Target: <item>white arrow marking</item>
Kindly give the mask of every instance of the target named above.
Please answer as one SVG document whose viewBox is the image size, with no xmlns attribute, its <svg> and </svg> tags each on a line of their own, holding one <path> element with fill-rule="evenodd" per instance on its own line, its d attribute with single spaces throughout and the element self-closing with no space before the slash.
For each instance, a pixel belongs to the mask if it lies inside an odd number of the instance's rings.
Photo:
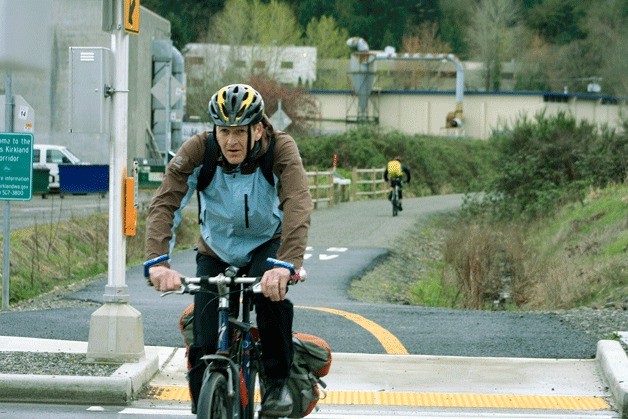
<svg viewBox="0 0 628 419">
<path fill-rule="evenodd" d="M 344 252 L 348 250 L 347 248 L 343 247 L 331 247 L 327 249 L 327 251 L 332 252 Z"/>
<path fill-rule="evenodd" d="M 338 257 L 340 255 L 332 255 L 320 254 L 319 256 L 319 260 L 330 260 Z"/>
</svg>

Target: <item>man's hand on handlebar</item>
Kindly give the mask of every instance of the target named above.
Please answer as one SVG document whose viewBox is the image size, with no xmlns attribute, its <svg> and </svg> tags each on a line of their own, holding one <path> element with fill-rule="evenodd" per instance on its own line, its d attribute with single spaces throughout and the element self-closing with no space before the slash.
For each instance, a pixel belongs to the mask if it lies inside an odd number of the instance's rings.
<svg viewBox="0 0 628 419">
<path fill-rule="evenodd" d="M 181 285 L 180 277 L 181 279 L 182 275 L 175 270 L 162 266 L 153 266 L 149 268 L 150 281 L 153 285 L 157 291 L 165 292 L 166 291 L 174 291 L 179 289 Z"/>
<path fill-rule="evenodd" d="M 287 285 L 291 275 L 290 270 L 282 267 L 276 267 L 265 272 L 260 282 L 263 295 L 275 302 L 280 301 L 285 299 L 287 290 Z"/>
</svg>

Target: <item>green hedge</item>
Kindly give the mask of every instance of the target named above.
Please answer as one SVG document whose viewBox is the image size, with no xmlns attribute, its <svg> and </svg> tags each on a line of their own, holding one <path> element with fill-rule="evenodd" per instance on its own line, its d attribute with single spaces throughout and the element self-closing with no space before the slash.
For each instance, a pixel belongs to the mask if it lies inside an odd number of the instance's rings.
<svg viewBox="0 0 628 419">
<path fill-rule="evenodd" d="M 585 121 L 578 122 L 569 114 L 562 112 L 551 116 L 542 111 L 531 118 L 523 117 L 515 122 L 512 127 L 506 127 L 491 137 L 489 143 L 498 153 L 495 176 L 488 185 L 485 199 L 481 202 L 471 200 L 466 208 L 472 212 L 488 212 L 499 218 L 509 218 L 522 216 L 526 218 L 548 215 L 560 204 L 582 199 L 589 187 L 602 187 L 615 183 L 621 183 L 626 179 L 627 171 L 628 141 L 626 137 L 626 120 L 622 129 L 617 131 L 604 126 L 597 126 Z"/>
<path fill-rule="evenodd" d="M 461 138 L 412 135 L 370 127 L 359 127 L 340 134 L 317 137 L 306 137 L 296 138 L 304 164 L 309 169 L 326 169 L 332 167 L 334 154 L 338 156 L 338 168 L 348 171 L 355 167 L 360 168 L 383 168 L 390 159 L 397 155 L 402 156 L 402 161 L 410 168 L 412 179 L 411 184 L 404 187 L 407 192 L 415 196 L 445 193 L 460 193 L 476 190 L 489 179 L 493 177 L 494 164 L 497 154 L 493 147 L 485 141 Z"/>
</svg>

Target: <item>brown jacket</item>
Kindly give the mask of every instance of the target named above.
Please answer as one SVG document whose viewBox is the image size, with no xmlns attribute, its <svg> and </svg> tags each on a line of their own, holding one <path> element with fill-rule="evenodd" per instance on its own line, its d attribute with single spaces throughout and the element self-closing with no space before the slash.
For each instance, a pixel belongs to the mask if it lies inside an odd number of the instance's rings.
<svg viewBox="0 0 628 419">
<path fill-rule="evenodd" d="M 306 174 L 294 138 L 283 132 L 274 132 L 275 137 L 273 164 L 273 172 L 279 179 L 277 186 L 279 198 L 279 207 L 283 212 L 281 242 L 277 255 L 278 259 L 292 263 L 297 269 L 302 266 L 311 214 L 313 207 Z M 195 135 L 186 141 L 168 165 L 163 182 L 153 196 L 149 210 L 146 228 L 146 252 L 147 260 L 168 253 L 175 211 L 179 208 L 182 200 L 188 191 L 187 179 L 198 166 L 202 165 L 206 145 L 210 132 Z M 265 120 L 265 130 L 261 139 L 263 152 L 258 158 L 256 164 L 268 148 L 270 136 L 273 132 L 272 126 Z M 201 236 L 198 247 L 200 253 L 216 256 Z"/>
</svg>

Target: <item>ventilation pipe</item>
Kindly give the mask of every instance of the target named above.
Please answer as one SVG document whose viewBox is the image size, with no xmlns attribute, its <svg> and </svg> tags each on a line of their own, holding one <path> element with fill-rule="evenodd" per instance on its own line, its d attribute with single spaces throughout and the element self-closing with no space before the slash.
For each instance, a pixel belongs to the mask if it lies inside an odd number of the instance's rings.
<svg viewBox="0 0 628 419">
<path fill-rule="evenodd" d="M 369 96 L 370 96 L 375 77 L 375 69 L 374 64 L 376 60 L 430 60 L 449 61 L 453 63 L 456 69 L 456 108 L 451 119 L 455 125 L 454 126 L 460 127 L 462 123 L 462 109 L 464 86 L 464 70 L 462 64 L 454 54 L 445 54 L 441 53 L 437 54 L 397 54 L 393 47 L 386 47 L 384 51 L 370 51 L 367 43 L 363 38 L 357 37 L 353 37 L 347 40 L 347 45 L 354 51 L 351 55 L 350 73 L 353 81 L 354 90 L 358 96 L 359 111 L 358 116 L 358 121 L 365 121 Z"/>
<path fill-rule="evenodd" d="M 176 151 L 180 148 L 184 140 L 182 131 L 185 102 L 185 88 L 183 88 L 179 99 L 173 104 L 172 109 L 173 116 L 171 124 L 172 141 L 171 142 L 171 150 Z M 172 76 L 183 86 L 185 86 L 185 73 L 184 58 L 180 51 L 174 46 L 172 48 Z"/>
<path fill-rule="evenodd" d="M 350 68 L 350 72 L 355 92 L 358 96 L 358 121 L 363 122 L 367 121 L 367 112 L 368 100 L 371 93 L 375 78 L 375 71 L 374 64 L 376 57 L 369 51 L 369 47 L 364 39 L 358 37 L 354 37 L 347 40 L 347 45 L 356 52 L 351 53 Z"/>
</svg>

